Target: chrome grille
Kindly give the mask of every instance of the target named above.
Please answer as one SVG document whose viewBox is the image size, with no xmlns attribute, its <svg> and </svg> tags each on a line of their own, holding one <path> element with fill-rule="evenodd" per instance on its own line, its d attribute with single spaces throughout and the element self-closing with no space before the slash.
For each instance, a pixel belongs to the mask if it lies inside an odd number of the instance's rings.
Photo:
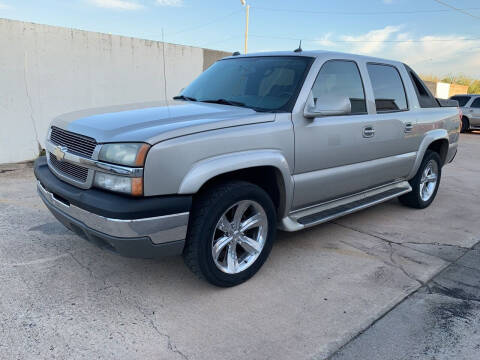
<svg viewBox="0 0 480 360">
<path fill-rule="evenodd" d="M 66 146 L 69 152 L 86 157 L 91 158 L 95 148 L 97 144 L 95 139 L 67 131 L 53 126 L 51 129 L 50 141 L 56 145 Z"/>
<path fill-rule="evenodd" d="M 49 152 L 49 159 L 51 166 L 61 173 L 66 175 L 78 181 L 82 182 L 86 182 L 88 175 L 88 169 L 68 162 L 58 161 L 55 155 Z"/>
</svg>

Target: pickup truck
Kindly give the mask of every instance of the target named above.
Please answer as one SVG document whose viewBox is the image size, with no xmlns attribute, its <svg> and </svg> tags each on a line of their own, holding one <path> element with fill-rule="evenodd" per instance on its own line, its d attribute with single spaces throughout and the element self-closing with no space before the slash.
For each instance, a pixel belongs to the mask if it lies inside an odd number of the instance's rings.
<svg viewBox="0 0 480 360">
<path fill-rule="evenodd" d="M 230 56 L 216 62 L 172 100 L 82 111 L 59 116 L 53 120 L 46 141 L 46 157 L 39 158 L 35 164 L 38 192 L 44 203 L 57 219 L 77 234 L 107 249 L 132 257 L 152 258 L 182 253 L 186 264 L 195 274 L 215 285 L 225 287 L 237 285 L 252 277 L 265 262 L 273 245 L 277 230 L 298 231 L 397 197 L 406 206 L 422 210 L 431 204 L 438 190 L 443 166 L 454 159 L 459 138 L 460 116 L 457 102 L 437 101 L 410 67 L 400 62 L 341 53 L 297 50 L 290 52 L 277 52 Z"/>
</svg>

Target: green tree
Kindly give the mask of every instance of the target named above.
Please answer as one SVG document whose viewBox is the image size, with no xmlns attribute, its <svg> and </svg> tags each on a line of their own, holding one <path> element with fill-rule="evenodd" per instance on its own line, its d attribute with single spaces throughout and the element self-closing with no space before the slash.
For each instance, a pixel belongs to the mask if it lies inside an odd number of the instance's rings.
<svg viewBox="0 0 480 360">
<path fill-rule="evenodd" d="M 451 74 L 440 80 L 443 82 L 461 84 L 459 85 L 464 85 L 468 86 L 468 93 L 471 94 L 476 94 L 480 93 L 480 80 L 471 78 L 461 74 L 459 75 L 455 75 Z"/>
</svg>

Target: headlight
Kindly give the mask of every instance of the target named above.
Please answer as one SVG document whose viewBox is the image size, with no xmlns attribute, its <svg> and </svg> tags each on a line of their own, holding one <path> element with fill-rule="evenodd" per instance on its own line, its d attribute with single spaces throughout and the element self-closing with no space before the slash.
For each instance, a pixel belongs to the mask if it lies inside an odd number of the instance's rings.
<svg viewBox="0 0 480 360">
<path fill-rule="evenodd" d="M 143 195 L 143 178 L 135 178 L 120 176 L 99 172 L 95 173 L 94 185 L 100 188 L 106 189 L 111 191 L 124 193 L 136 196 L 140 196 Z"/>
<path fill-rule="evenodd" d="M 123 165 L 128 166 L 143 166 L 145 161 L 146 155 L 150 147 L 150 145 L 143 143 L 119 143 L 115 144 L 104 144 L 101 149 L 99 155 L 99 160 L 115 164 Z"/>
</svg>

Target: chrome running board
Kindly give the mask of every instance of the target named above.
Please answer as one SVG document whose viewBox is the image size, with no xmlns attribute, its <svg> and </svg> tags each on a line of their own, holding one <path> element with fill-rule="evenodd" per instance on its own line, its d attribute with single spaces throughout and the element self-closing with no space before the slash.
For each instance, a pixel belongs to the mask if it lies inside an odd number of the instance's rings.
<svg viewBox="0 0 480 360">
<path fill-rule="evenodd" d="M 412 191 L 410 184 L 406 181 L 402 181 L 373 189 L 310 207 L 291 212 L 288 217 L 281 220 L 280 229 L 287 231 L 295 231 L 333 220 L 340 217 L 378 204 Z"/>
</svg>

